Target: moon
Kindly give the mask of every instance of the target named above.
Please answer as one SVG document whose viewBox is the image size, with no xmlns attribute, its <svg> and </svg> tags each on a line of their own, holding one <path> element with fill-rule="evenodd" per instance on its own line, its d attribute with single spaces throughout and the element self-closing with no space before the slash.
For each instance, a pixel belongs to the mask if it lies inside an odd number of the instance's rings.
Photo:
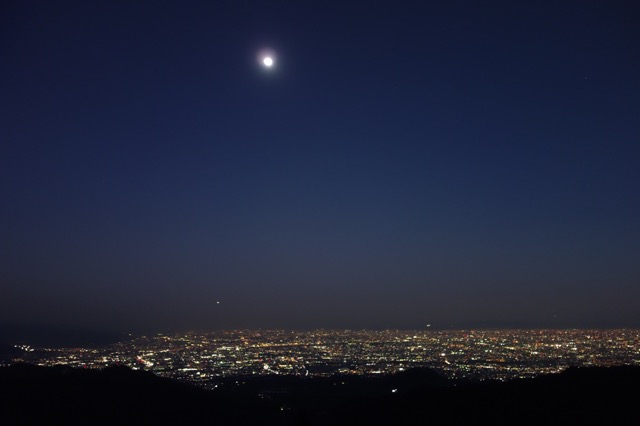
<svg viewBox="0 0 640 426">
<path fill-rule="evenodd" d="M 259 67 L 270 72 L 278 67 L 277 63 L 279 57 L 275 50 L 271 48 L 265 47 L 257 51 L 255 59 Z"/>
</svg>

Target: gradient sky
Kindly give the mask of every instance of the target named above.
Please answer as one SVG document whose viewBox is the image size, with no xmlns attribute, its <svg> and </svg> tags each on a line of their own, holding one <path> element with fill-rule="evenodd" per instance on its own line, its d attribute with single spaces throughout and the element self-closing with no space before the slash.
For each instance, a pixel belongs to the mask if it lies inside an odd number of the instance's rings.
<svg viewBox="0 0 640 426">
<path fill-rule="evenodd" d="M 0 322 L 80 326 L 116 330 L 259 327 L 263 328 L 476 326 L 640 326 L 640 10 L 634 2 L 414 2 L 299 1 L 255 2 L 12 2 L 0 6 Z M 265 47 L 276 52 L 276 67 L 266 71 L 256 58 Z"/>
</svg>

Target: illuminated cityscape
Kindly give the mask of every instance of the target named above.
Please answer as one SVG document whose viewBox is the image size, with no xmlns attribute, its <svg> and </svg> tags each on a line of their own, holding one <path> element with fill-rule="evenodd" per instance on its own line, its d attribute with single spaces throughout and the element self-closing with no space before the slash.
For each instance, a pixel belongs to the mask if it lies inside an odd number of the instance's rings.
<svg viewBox="0 0 640 426">
<path fill-rule="evenodd" d="M 222 377 L 271 375 L 320 376 L 354 375 L 371 376 L 394 373 L 417 367 L 432 368 L 453 379 L 489 379 L 506 380 L 559 372 L 571 366 L 640 365 L 640 330 L 632 329 L 611 330 L 455 330 L 451 331 L 361 330 L 316 330 L 312 331 L 248 330 L 162 334 L 150 336 L 131 336 L 129 340 L 100 349 L 72 348 L 57 349 L 16 346 L 23 353 L 12 362 L 26 362 L 44 366 L 61 365 L 93 369 L 116 365 L 123 365 L 212 389 Z"/>
</svg>

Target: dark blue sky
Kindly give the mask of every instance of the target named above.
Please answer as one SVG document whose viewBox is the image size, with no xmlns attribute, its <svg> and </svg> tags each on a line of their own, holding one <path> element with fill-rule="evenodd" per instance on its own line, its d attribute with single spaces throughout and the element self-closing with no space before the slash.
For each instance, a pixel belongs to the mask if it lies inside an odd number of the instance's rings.
<svg viewBox="0 0 640 426">
<path fill-rule="evenodd" d="M 0 322 L 68 325 L 119 330 L 248 327 L 421 327 L 428 322 L 437 326 L 640 326 L 640 9 L 632 2 L 308 2 L 14 2 L 4 2 L 0 10 L 0 283 Z M 269 71 L 258 65 L 257 54 L 267 47 L 276 53 L 276 66 Z"/>
</svg>

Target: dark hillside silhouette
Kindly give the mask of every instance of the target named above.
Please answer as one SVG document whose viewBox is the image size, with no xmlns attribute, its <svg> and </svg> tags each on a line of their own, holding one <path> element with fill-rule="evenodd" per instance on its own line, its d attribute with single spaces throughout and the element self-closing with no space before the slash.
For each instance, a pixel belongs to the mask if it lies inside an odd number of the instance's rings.
<svg viewBox="0 0 640 426">
<path fill-rule="evenodd" d="M 547 425 L 630 424 L 637 420 L 637 385 L 640 379 L 640 367 L 626 367 L 570 369 L 560 374 L 509 382 L 456 382 L 447 380 L 435 372 L 422 369 L 379 378 L 355 377 L 351 376 L 307 379 L 296 377 L 240 377 L 223 379 L 216 391 L 207 391 L 160 377 L 148 372 L 133 371 L 125 367 L 111 367 L 101 371 L 72 369 L 65 367 L 38 367 L 30 365 L 16 365 L 0 369 L 1 424 L 99 424 L 226 424 L 294 425 L 357 424 L 377 425 L 404 424 L 542 424 Z"/>
</svg>

